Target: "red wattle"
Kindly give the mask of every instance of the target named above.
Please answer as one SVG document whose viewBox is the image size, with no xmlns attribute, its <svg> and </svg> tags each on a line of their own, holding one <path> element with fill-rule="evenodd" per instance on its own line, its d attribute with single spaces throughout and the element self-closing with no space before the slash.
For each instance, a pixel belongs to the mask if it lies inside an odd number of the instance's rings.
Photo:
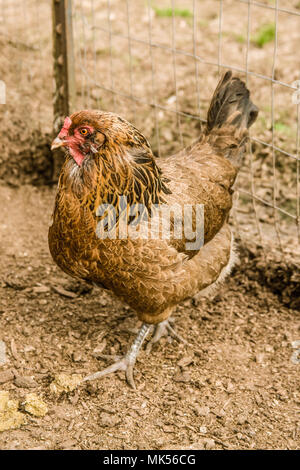
<svg viewBox="0 0 300 470">
<path fill-rule="evenodd" d="M 85 158 L 83 154 L 78 151 L 77 149 L 72 149 L 74 148 L 70 147 L 70 153 L 71 155 L 74 159 L 78 166 L 81 166 L 84 159 Z"/>
</svg>

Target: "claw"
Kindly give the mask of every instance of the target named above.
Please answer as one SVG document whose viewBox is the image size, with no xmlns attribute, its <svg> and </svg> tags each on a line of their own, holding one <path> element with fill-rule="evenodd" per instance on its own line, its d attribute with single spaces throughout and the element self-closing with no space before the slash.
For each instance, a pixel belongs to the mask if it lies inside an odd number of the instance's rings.
<svg viewBox="0 0 300 470">
<path fill-rule="evenodd" d="M 125 373 L 127 382 L 135 391 L 136 389 L 136 388 L 133 376 L 133 365 L 128 365 L 128 366 Z"/>
<path fill-rule="evenodd" d="M 145 338 L 153 327 L 153 325 L 143 324 L 137 336 L 128 352 L 124 358 L 118 360 L 108 367 L 103 370 L 90 375 L 84 378 L 83 381 L 87 381 L 96 379 L 117 371 L 120 370 L 125 371 L 127 383 L 134 389 L 136 388 L 133 376 L 133 371 L 137 356 Z M 148 353 L 152 350 L 152 345 L 160 340 L 163 335 L 170 334 L 178 340 L 186 344 L 189 344 L 169 325 L 169 320 L 166 320 L 156 325 L 153 338 L 151 339 L 146 348 L 146 352 Z"/>
<path fill-rule="evenodd" d="M 168 334 L 184 344 L 188 344 L 186 340 L 179 335 L 172 327 L 170 324 L 170 319 L 166 319 L 168 320 L 163 321 L 155 326 L 154 334 L 152 338 L 148 343 L 146 347 L 146 351 L 148 354 L 151 352 L 153 344 L 154 344 L 159 341 L 163 336 L 167 336 Z"/>
<path fill-rule="evenodd" d="M 144 340 L 149 332 L 153 326 L 147 324 L 143 324 L 136 338 L 126 356 L 103 370 L 90 375 L 84 378 L 83 381 L 93 380 L 104 376 L 119 370 L 125 371 L 126 379 L 129 385 L 134 389 L 136 388 L 133 376 L 133 370 L 139 350 L 142 345 Z"/>
<path fill-rule="evenodd" d="M 134 389 L 136 389 L 136 388 L 133 377 L 133 367 L 135 362 L 132 364 L 126 355 L 124 358 L 116 362 L 110 366 L 101 371 L 99 371 L 84 378 L 83 381 L 87 381 L 96 379 L 117 371 L 120 370 L 125 371 L 126 379 L 129 385 Z"/>
</svg>

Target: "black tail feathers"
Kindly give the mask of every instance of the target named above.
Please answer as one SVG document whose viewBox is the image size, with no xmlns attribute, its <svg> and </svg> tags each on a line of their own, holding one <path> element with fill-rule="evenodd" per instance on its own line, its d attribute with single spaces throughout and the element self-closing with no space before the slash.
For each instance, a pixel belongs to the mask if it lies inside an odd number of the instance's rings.
<svg viewBox="0 0 300 470">
<path fill-rule="evenodd" d="M 250 98 L 250 93 L 244 82 L 237 77 L 232 77 L 232 71 L 227 71 L 221 79 L 214 93 L 207 116 L 207 132 L 210 132 L 214 128 L 220 128 L 229 125 L 242 129 L 248 129 L 256 120 L 258 113 L 258 109 L 252 102 Z"/>
</svg>

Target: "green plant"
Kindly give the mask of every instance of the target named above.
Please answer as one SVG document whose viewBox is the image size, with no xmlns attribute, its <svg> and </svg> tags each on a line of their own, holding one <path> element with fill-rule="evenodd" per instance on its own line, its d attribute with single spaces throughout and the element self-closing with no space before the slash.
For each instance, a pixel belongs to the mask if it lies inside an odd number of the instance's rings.
<svg viewBox="0 0 300 470">
<path fill-rule="evenodd" d="M 279 132 L 288 135 L 291 133 L 291 127 L 285 124 L 280 122 L 276 122 L 274 125 L 274 129 Z"/>
<path fill-rule="evenodd" d="M 173 15 L 179 17 L 183 17 L 188 18 L 193 17 L 193 13 L 188 9 L 173 8 L 169 7 L 170 8 L 165 8 L 153 7 L 154 10 L 157 16 L 162 17 L 172 17 Z"/>
<path fill-rule="evenodd" d="M 257 32 L 256 35 L 252 38 L 252 42 L 257 46 L 261 48 L 267 43 L 273 41 L 274 41 L 275 38 L 276 28 L 274 23 L 270 24 L 263 25 Z"/>
<path fill-rule="evenodd" d="M 239 35 L 235 35 L 235 38 L 237 42 L 241 43 L 245 43 L 246 41 L 246 39 L 244 35 L 240 34 Z"/>
</svg>

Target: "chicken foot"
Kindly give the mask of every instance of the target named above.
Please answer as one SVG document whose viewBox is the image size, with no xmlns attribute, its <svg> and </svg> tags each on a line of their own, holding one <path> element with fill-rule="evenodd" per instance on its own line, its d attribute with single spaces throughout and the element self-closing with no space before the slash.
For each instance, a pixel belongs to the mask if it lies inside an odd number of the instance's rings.
<svg viewBox="0 0 300 470">
<path fill-rule="evenodd" d="M 83 381 L 87 381 L 96 379 L 119 370 L 124 370 L 128 384 L 134 389 L 136 389 L 135 383 L 133 377 L 133 370 L 136 360 L 137 356 L 142 345 L 147 335 L 150 331 L 152 329 L 152 325 L 145 323 L 144 322 L 136 337 L 134 341 L 126 355 L 121 359 L 117 361 L 113 364 L 103 370 L 90 375 L 84 378 Z"/>
<path fill-rule="evenodd" d="M 160 339 L 164 336 L 168 336 L 168 335 L 172 336 L 180 342 L 187 344 L 187 341 L 178 334 L 173 328 L 170 324 L 171 321 L 174 321 L 174 319 L 169 318 L 155 325 L 154 333 L 151 339 L 148 343 L 146 347 L 146 352 L 149 353 L 151 352 L 153 344 L 154 344 L 160 341 Z"/>
</svg>

